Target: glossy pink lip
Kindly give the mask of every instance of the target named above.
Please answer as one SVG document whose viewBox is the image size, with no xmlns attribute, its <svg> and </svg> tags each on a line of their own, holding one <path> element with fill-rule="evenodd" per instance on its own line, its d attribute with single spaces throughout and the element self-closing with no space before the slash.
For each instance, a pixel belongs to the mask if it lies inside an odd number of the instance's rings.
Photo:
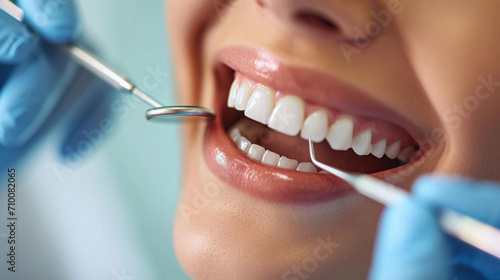
<svg viewBox="0 0 500 280">
<path fill-rule="evenodd" d="M 416 140 L 421 139 L 418 128 L 393 111 L 372 99 L 369 95 L 333 77 L 314 70 L 300 68 L 283 64 L 265 50 L 245 47 L 229 47 L 221 50 L 217 55 L 215 65 L 218 85 L 216 98 L 214 106 L 218 114 L 217 119 L 208 125 L 204 143 L 204 154 L 207 164 L 214 174 L 227 183 L 249 194 L 268 200 L 290 203 L 316 202 L 338 198 L 350 193 L 354 193 L 353 188 L 335 176 L 329 175 L 305 173 L 267 166 L 249 158 L 240 151 L 228 137 L 223 124 L 222 113 L 226 109 L 226 102 L 231 76 L 221 74 L 221 69 L 227 66 L 253 80 L 268 85 L 274 89 L 299 95 L 307 101 L 337 108 L 349 113 L 376 117 L 382 120 L 387 120 L 406 129 Z M 422 156 L 418 157 L 407 165 L 377 173 L 372 175 L 381 179 L 387 178 L 410 166 Z"/>
</svg>

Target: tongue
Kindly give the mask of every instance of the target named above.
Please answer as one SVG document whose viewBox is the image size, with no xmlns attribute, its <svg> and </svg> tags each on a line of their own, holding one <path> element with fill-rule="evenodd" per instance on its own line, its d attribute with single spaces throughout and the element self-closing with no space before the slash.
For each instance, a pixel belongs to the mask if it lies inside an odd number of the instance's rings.
<svg viewBox="0 0 500 280">
<path fill-rule="evenodd" d="M 288 136 L 270 129 L 266 126 L 246 118 L 243 118 L 234 125 L 239 128 L 241 134 L 254 144 L 258 144 L 266 149 L 288 158 L 297 160 L 300 162 L 310 162 L 308 142 L 299 136 Z M 315 143 L 315 149 L 316 155 L 319 160 L 327 164 L 341 169 L 347 171 L 363 173 L 373 173 L 397 167 L 401 163 L 397 160 L 391 160 L 386 157 L 379 159 L 371 155 L 363 156 L 359 156 L 350 149 L 347 151 L 336 151 L 331 149 L 326 140 L 319 143 Z"/>
</svg>

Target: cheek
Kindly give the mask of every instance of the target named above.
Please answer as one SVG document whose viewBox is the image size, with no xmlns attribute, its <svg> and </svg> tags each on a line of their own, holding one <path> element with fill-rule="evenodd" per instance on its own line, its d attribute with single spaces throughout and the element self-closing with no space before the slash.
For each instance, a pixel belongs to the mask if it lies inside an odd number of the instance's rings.
<svg viewBox="0 0 500 280">
<path fill-rule="evenodd" d="M 171 48 L 172 52 L 171 56 L 175 69 L 176 81 L 179 103 L 190 104 L 196 103 L 197 94 L 200 86 L 198 78 L 200 74 L 198 63 L 200 49 L 199 48 L 203 33 L 203 29 L 210 20 L 217 16 L 217 10 L 214 8 L 213 1 L 201 0 L 192 0 L 188 1 L 176 0 L 171 0 L 167 2 L 166 9 L 167 24 Z"/>
<path fill-rule="evenodd" d="M 497 15 L 500 5 L 493 1 L 486 1 L 479 3 L 459 0 L 451 4 L 447 1 L 400 1 L 406 4 L 403 11 L 397 17 L 397 23 L 413 67 L 426 93 L 449 136 L 447 145 L 448 154 L 443 159 L 446 172 L 461 172 L 476 176 L 499 177 L 495 174 L 482 174 L 485 169 L 482 164 L 490 159 L 498 159 L 500 155 L 492 144 L 500 140 L 500 134 L 490 127 L 496 126 L 500 118 L 496 112 L 500 105 L 500 95 L 494 92 L 500 91 L 500 53 L 496 50 L 500 49 L 500 37 L 495 32 L 500 29 L 500 19 Z"/>
<path fill-rule="evenodd" d="M 436 3 L 429 3 L 423 0 L 421 4 L 408 5 L 398 17 L 401 32 L 410 58 L 419 78 L 424 85 L 430 98 L 439 111 L 444 110 L 456 101 L 463 99 L 467 96 L 474 93 L 480 75 L 488 75 L 499 69 L 500 52 L 492 52 L 500 46 L 499 37 L 494 35 L 492 30 L 500 30 L 500 20 L 495 13 L 491 13 L 487 9 L 496 10 L 490 7 L 471 8 L 472 3 L 466 6 L 462 1 L 455 1 L 452 6 L 446 1 L 436 1 Z"/>
</svg>

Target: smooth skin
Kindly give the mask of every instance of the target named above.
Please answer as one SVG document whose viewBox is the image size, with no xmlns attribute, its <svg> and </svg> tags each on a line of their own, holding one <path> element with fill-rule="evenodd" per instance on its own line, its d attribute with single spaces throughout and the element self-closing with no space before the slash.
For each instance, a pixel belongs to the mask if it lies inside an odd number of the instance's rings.
<svg viewBox="0 0 500 280">
<path fill-rule="evenodd" d="M 167 11 L 180 103 L 213 106 L 215 80 L 211 66 L 216 52 L 225 45 L 242 44 L 262 47 L 271 52 L 288 64 L 318 69 L 339 77 L 364 89 L 374 97 L 416 123 L 427 139 L 424 148 L 428 156 L 408 174 L 400 185 L 408 190 L 419 176 L 426 173 L 457 174 L 483 180 L 500 180 L 497 163 L 500 159 L 500 133 L 498 129 L 500 97 L 496 92 L 500 86 L 500 17 L 500 2 L 493 0 L 421 1 L 399 0 L 237 0 L 232 2 L 196 0 L 188 1 L 170 0 Z M 357 195 L 343 200 L 311 205 L 286 205 L 270 203 L 241 193 L 220 181 L 209 170 L 204 161 L 202 147 L 205 124 L 189 124 L 185 130 L 185 178 L 179 206 L 192 205 L 197 193 L 207 184 L 216 184 L 221 192 L 195 215 L 187 217 L 179 211 L 175 228 L 175 247 L 182 265 L 193 279 L 286 279 L 292 270 L 295 279 L 366 279 L 369 274 L 381 206 Z M 356 39 L 356 27 L 363 29 L 374 20 L 373 12 L 390 11 L 391 20 L 363 46 L 353 44 L 346 50 L 340 42 Z M 310 10 L 338 26 L 337 36 L 324 36 L 317 25 L 294 20 L 296 14 Z M 338 245 L 326 258 L 321 258 L 316 269 L 306 273 L 302 266 L 305 260 L 314 255 L 322 239 Z M 433 214 L 427 207 L 422 206 L 419 211 Z M 407 210 L 393 210 L 399 215 Z"/>
</svg>

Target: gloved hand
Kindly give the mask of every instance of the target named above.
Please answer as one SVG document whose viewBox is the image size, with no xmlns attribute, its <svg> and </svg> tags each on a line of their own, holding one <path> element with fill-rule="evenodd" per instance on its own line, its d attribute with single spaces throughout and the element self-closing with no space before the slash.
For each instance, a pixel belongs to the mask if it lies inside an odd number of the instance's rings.
<svg viewBox="0 0 500 280">
<path fill-rule="evenodd" d="M 26 25 L 17 21 L 4 12 L 0 10 L 0 63 L 4 64 L 0 70 L 0 145 L 10 147 L 22 145 L 33 135 L 53 108 L 59 99 L 61 93 L 72 78 L 76 70 L 76 65 L 68 60 L 63 54 L 49 49 L 45 43 L 41 42 L 38 36 L 30 31 Z M 18 4 L 24 11 L 24 18 L 36 32 L 49 42 L 58 43 L 64 43 L 71 40 L 76 28 L 77 23 L 75 7 L 73 1 L 33 0 L 20 0 Z"/>
<path fill-rule="evenodd" d="M 49 127 L 45 121 L 49 115 L 57 115 L 53 112 L 63 93 L 71 102 L 63 102 L 65 106 L 58 106 L 56 111 L 66 110 L 73 112 L 73 119 L 67 127 L 61 143 L 60 154 L 66 156 L 72 151 L 78 151 L 78 145 L 84 138 L 86 144 L 90 140 L 85 138 L 86 132 L 91 131 L 104 120 L 109 112 L 113 89 L 87 73 L 80 71 L 78 66 L 54 46 L 50 46 L 47 42 L 59 44 L 71 41 L 77 27 L 77 15 L 74 2 L 70 0 L 17 0 L 18 5 L 24 10 L 24 19 L 35 32 L 31 32 L 25 23 L 20 23 L 1 10 L 0 13 L 0 167 L 20 158 Z M 67 117 L 64 111 L 58 118 Z M 84 101 L 75 99 L 85 95 Z M 76 73 L 80 81 L 74 81 Z"/>
<path fill-rule="evenodd" d="M 500 260 L 458 240 L 444 234 L 438 224 L 438 209 L 445 207 L 470 216 L 500 229 L 500 185 L 492 182 L 482 182 L 461 178 L 433 177 L 425 177 L 418 180 L 414 186 L 411 198 L 386 208 L 381 221 L 370 278 L 372 280 L 446 280 L 461 280 L 500 279 Z"/>
</svg>

